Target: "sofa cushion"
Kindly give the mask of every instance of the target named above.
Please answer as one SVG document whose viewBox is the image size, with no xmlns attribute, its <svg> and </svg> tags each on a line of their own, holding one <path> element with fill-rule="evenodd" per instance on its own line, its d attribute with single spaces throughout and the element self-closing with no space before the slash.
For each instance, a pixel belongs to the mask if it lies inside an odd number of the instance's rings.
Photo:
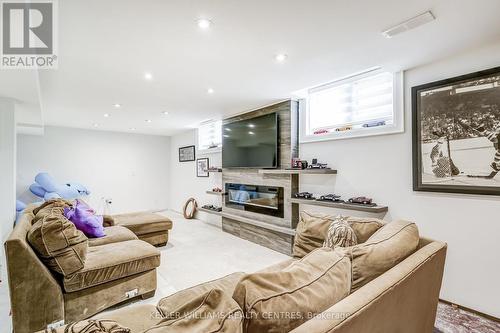
<svg viewBox="0 0 500 333">
<path fill-rule="evenodd" d="M 91 319 L 115 321 L 121 325 L 129 328 L 132 333 L 139 333 L 159 323 L 164 318 L 154 305 L 150 304 L 136 304 L 138 305 L 123 307 L 116 310 L 101 313 L 91 318 Z"/>
<path fill-rule="evenodd" d="M 126 228 L 121 226 L 112 226 L 110 227 L 105 227 L 104 230 L 106 236 L 98 238 L 89 238 L 88 243 L 89 241 L 89 246 L 97 246 L 101 245 L 115 243 L 130 240 L 134 240 L 138 239 L 136 235 L 133 232 Z"/>
<path fill-rule="evenodd" d="M 333 249 L 336 247 L 348 247 L 353 246 L 357 244 L 357 238 L 355 233 L 351 227 L 347 222 L 348 218 L 339 215 L 332 221 L 328 229 L 326 238 L 323 245 L 324 247 L 328 247 Z"/>
<path fill-rule="evenodd" d="M 365 243 L 359 244 L 350 248 L 339 248 L 335 251 L 348 254 L 352 262 L 352 291 L 354 291 L 376 278 L 403 260 L 415 251 L 419 242 L 419 234 L 417 226 L 414 223 L 406 221 L 396 221 L 388 223 L 374 233 Z"/>
<path fill-rule="evenodd" d="M 159 214 L 146 212 L 139 212 L 135 213 L 131 213 L 115 215 L 112 216 L 115 225 L 121 225 L 133 231 L 136 235 L 140 235 L 169 230 L 172 228 L 172 223 L 170 219 L 166 217 Z"/>
<path fill-rule="evenodd" d="M 231 298 L 231 296 L 218 289 L 213 289 L 194 298 L 185 300 L 184 304 L 179 307 L 168 317 L 164 319 L 158 324 L 144 331 L 144 333 L 169 333 L 206 332 L 215 333 L 219 332 L 232 333 L 242 333 L 242 327 L 243 313 L 236 301 Z"/>
<path fill-rule="evenodd" d="M 128 328 L 112 320 L 97 320 L 89 319 L 69 324 L 65 326 L 50 330 L 51 333 L 131 333 L 132 331 Z M 49 330 L 45 330 L 45 332 L 49 332 Z"/>
<path fill-rule="evenodd" d="M 222 291 L 229 295 L 232 295 L 236 286 L 245 273 L 241 272 L 237 272 L 226 276 L 185 289 L 163 298 L 158 303 L 158 309 L 166 316 L 171 313 L 181 306 L 186 303 L 186 300 L 192 299 L 213 289 L 217 289 Z"/>
<path fill-rule="evenodd" d="M 69 275 L 83 268 L 86 260 L 88 245 L 87 238 L 81 231 L 77 230 L 74 224 L 65 217 L 63 212 L 65 207 L 69 207 L 70 203 L 63 200 L 51 200 L 32 210 L 35 214 L 33 220 L 36 221 L 28 232 L 27 237 L 29 243 L 37 253 L 41 260 L 46 264 L 48 268 L 65 276 Z"/>
<path fill-rule="evenodd" d="M 361 217 L 349 216 L 347 219 L 348 224 L 350 225 L 356 235 L 357 240 L 358 244 L 366 242 L 375 232 L 385 224 L 383 220 L 375 218 L 366 218 Z"/>
<path fill-rule="evenodd" d="M 154 269 L 160 265 L 160 253 L 156 248 L 149 244 L 140 240 L 131 240 L 121 242 L 89 247 L 87 258 L 85 265 L 81 270 L 69 276 L 65 276 L 63 280 L 64 288 L 66 292 L 72 292 L 143 272 Z"/>
<path fill-rule="evenodd" d="M 244 331 L 249 333 L 272 332 L 289 332 L 317 314 L 322 312 L 348 295 L 351 287 L 351 264 L 349 258 L 333 251 L 329 248 L 319 248 L 280 271 L 250 274 L 243 277 L 236 287 L 233 297 L 238 303 L 245 314 L 244 324 Z"/>
<path fill-rule="evenodd" d="M 330 224 L 334 217 L 330 215 L 318 214 L 314 214 L 303 211 L 300 214 L 300 218 L 296 229 L 296 233 L 294 238 L 293 253 L 293 258 L 301 258 L 316 248 L 322 247 Z"/>
</svg>

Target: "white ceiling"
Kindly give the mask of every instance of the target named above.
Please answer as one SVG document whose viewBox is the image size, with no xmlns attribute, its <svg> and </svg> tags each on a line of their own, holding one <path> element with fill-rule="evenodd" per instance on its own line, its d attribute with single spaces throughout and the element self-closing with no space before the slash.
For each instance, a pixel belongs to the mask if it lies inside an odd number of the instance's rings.
<svg viewBox="0 0 500 333">
<path fill-rule="evenodd" d="M 127 131 L 134 126 L 137 133 L 167 135 L 194 126 L 207 119 L 217 119 L 287 98 L 295 91 L 376 66 L 382 66 L 392 70 L 407 69 L 500 39 L 500 0 L 353 0 L 349 1 L 333 0 L 255 0 L 171 1 L 59 0 L 59 69 L 40 71 L 40 91 L 44 122 L 49 125 L 90 128 L 97 122 L 100 130 Z M 390 39 L 383 38 L 381 31 L 430 9 L 437 18 L 434 22 Z M 214 24 L 208 31 L 201 31 L 195 22 L 199 17 L 210 18 Z M 283 64 L 276 63 L 273 56 L 282 52 L 289 55 Z M 147 82 L 143 76 L 145 72 L 153 73 L 153 80 Z M 123 104 L 121 109 L 112 108 L 114 103 Z M 206 94 L 209 87 L 215 90 L 214 94 Z M 162 115 L 161 111 L 169 111 L 169 116 Z M 109 113 L 110 117 L 104 118 L 103 113 Z"/>
</svg>

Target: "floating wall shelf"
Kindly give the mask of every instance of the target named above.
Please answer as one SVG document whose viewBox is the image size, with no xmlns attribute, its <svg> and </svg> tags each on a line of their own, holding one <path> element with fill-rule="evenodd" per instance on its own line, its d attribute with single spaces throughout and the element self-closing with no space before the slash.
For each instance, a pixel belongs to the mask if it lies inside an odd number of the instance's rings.
<svg viewBox="0 0 500 333">
<path fill-rule="evenodd" d="M 292 203 L 319 206 L 349 210 L 353 210 L 374 213 L 381 213 L 389 211 L 387 206 L 371 206 L 365 205 L 336 202 L 322 201 L 311 199 L 290 198 Z"/>
<path fill-rule="evenodd" d="M 333 169 L 259 169 L 259 173 L 262 174 L 294 174 L 305 175 L 312 174 L 316 175 L 333 174 L 337 174 L 337 170 Z"/>
<path fill-rule="evenodd" d="M 197 210 L 200 211 L 207 213 L 216 215 L 221 216 L 222 216 L 222 212 L 215 211 L 210 209 L 207 209 L 202 207 L 198 207 Z"/>
</svg>

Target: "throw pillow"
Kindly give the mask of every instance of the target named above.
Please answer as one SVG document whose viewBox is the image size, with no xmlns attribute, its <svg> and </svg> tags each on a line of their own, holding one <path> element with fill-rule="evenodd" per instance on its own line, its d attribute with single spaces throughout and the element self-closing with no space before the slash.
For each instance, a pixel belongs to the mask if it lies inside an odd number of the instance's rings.
<svg viewBox="0 0 500 333">
<path fill-rule="evenodd" d="M 83 268 L 87 254 L 88 244 L 88 239 L 82 232 L 76 229 L 75 225 L 64 216 L 63 209 L 67 204 L 61 202 L 65 200 L 53 200 L 53 201 L 45 203 L 43 209 L 36 209 L 37 213 L 34 218 L 35 222 L 29 231 L 27 237 L 28 241 L 37 253 L 40 258 L 48 267 L 48 268 L 65 276 L 73 273 Z"/>
<path fill-rule="evenodd" d="M 328 229 L 327 236 L 324 242 L 323 246 L 328 247 L 333 249 L 336 247 L 348 247 L 353 246 L 357 244 L 357 238 L 355 233 L 347 221 L 349 217 L 344 217 L 339 215 L 332 221 Z"/>
<path fill-rule="evenodd" d="M 76 228 L 84 233 L 87 237 L 94 238 L 104 237 L 105 235 L 103 224 L 103 216 L 99 216 L 95 215 L 95 211 L 82 201 L 76 199 L 72 207 L 64 207 L 64 213 L 65 217 L 75 224 Z"/>
<path fill-rule="evenodd" d="M 142 333 L 179 333 L 192 332 L 231 333 L 242 333 L 242 327 L 243 313 L 238 304 L 228 295 L 221 290 L 217 289 L 213 289 L 192 299 L 187 299 L 184 304 L 178 308 L 172 313 L 167 314 L 166 318 L 161 320 L 160 323 L 146 330 Z"/>
<path fill-rule="evenodd" d="M 375 232 L 365 243 L 359 244 L 350 248 L 335 250 L 341 253 L 346 253 L 350 256 L 352 263 L 352 291 L 356 290 L 376 278 L 402 261 L 416 250 L 419 242 L 419 234 L 417 226 L 414 223 L 406 221 L 397 221 L 388 223 Z"/>
<path fill-rule="evenodd" d="M 357 240 L 358 244 L 366 242 L 375 232 L 385 224 L 383 220 L 375 218 L 365 218 L 352 216 L 348 216 L 347 222 L 351 227 L 356 235 Z"/>
<path fill-rule="evenodd" d="M 293 253 L 293 258 L 301 258 L 315 249 L 322 247 L 327 233 L 328 228 L 334 216 L 321 214 L 314 214 L 303 211 L 300 214 L 300 219 L 296 229 L 296 233 L 294 238 Z"/>
<path fill-rule="evenodd" d="M 329 248 L 320 248 L 313 251 L 301 259 L 296 261 L 280 271 L 255 273 L 243 277 L 236 287 L 233 297 L 238 303 L 243 311 L 244 315 L 243 331 L 247 333 L 276 332 L 288 332 L 299 326 L 319 313 L 324 311 L 348 295 L 351 287 L 351 264 L 349 258 L 333 251 Z"/>
</svg>

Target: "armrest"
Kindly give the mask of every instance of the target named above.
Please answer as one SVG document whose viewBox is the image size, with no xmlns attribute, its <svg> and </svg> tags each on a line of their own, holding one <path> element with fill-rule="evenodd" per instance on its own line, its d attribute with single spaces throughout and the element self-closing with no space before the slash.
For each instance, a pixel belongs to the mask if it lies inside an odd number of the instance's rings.
<svg viewBox="0 0 500 333">
<path fill-rule="evenodd" d="M 369 332 L 374 333 L 396 333 L 400 332 L 411 333 L 433 332 L 446 255 L 446 244 L 434 241 L 418 250 L 399 264 L 323 312 L 295 329 L 290 333 L 313 333 L 317 332 L 326 333 Z"/>
</svg>

